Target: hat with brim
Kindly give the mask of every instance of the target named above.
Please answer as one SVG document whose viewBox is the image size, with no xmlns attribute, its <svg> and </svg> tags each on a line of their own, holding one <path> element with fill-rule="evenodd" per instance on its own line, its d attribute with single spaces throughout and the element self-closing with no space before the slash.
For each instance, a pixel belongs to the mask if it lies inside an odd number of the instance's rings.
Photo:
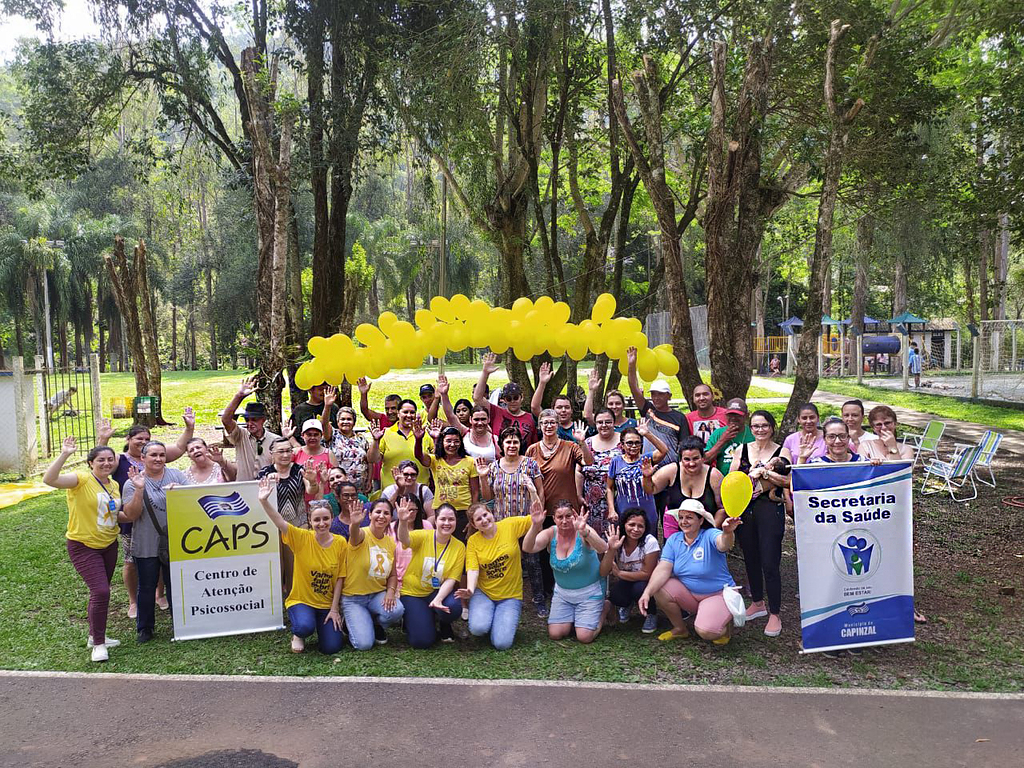
<svg viewBox="0 0 1024 768">
<path fill-rule="evenodd" d="M 246 404 L 244 412 L 241 414 L 241 418 L 248 420 L 261 419 L 265 419 L 269 417 L 269 415 L 264 404 L 257 401 L 253 401 Z"/>
<path fill-rule="evenodd" d="M 667 510 L 667 514 L 671 514 L 679 521 L 682 512 L 691 512 L 706 520 L 712 527 L 715 523 L 713 515 L 707 511 L 701 502 L 695 499 L 686 499 L 680 504 L 679 508 L 672 510 Z"/>
<path fill-rule="evenodd" d="M 659 393 L 671 394 L 671 389 L 668 383 L 664 380 L 658 379 L 651 383 L 649 390 L 652 393 L 658 392 Z"/>
<path fill-rule="evenodd" d="M 323 428 L 319 419 L 312 418 L 307 420 L 303 423 L 301 432 L 304 433 L 309 430 L 315 430 L 323 434 Z"/>
<path fill-rule="evenodd" d="M 726 403 L 725 409 L 727 415 L 735 415 L 748 416 L 748 409 L 745 402 L 741 399 L 733 399 Z"/>
</svg>

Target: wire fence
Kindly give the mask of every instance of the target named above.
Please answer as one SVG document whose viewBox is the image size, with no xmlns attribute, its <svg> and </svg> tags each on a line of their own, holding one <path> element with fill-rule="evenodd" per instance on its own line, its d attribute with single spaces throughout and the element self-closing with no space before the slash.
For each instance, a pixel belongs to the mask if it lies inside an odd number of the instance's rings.
<svg viewBox="0 0 1024 768">
<path fill-rule="evenodd" d="M 698 367 L 705 370 L 710 369 L 709 341 L 707 311 L 707 305 L 700 305 L 690 307 L 690 315 L 693 337 L 693 341 L 697 359 Z M 659 344 L 672 344 L 670 312 L 664 311 L 646 315 L 644 326 L 644 332 L 647 337 L 649 346 L 653 348 Z"/>
<path fill-rule="evenodd" d="M 94 390 L 94 380 L 98 381 L 98 372 L 84 366 L 43 367 L 24 371 L 27 376 L 32 376 L 36 382 L 37 410 L 37 436 L 40 459 L 47 459 L 59 453 L 65 439 L 72 435 L 77 441 L 77 453 L 84 455 L 96 442 L 96 421 L 100 414 L 95 406 L 99 401 L 99 392 Z"/>
</svg>

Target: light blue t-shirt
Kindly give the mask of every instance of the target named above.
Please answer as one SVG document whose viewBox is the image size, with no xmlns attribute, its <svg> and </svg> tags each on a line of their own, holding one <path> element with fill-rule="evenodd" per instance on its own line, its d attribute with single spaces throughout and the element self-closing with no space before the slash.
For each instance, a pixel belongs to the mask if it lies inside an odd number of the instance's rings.
<svg viewBox="0 0 1024 768">
<path fill-rule="evenodd" d="M 701 529 L 692 545 L 687 545 L 682 531 L 674 534 L 667 541 L 659 559 L 673 563 L 673 576 L 680 581 L 694 594 L 709 594 L 719 592 L 726 586 L 734 586 L 735 583 L 728 568 L 725 553 L 718 551 L 716 542 L 723 532 L 716 528 Z"/>
</svg>

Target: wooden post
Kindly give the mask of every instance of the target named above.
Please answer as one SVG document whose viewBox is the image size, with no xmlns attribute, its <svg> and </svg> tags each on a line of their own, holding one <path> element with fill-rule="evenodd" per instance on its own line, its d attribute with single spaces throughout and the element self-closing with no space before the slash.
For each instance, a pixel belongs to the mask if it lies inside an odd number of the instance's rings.
<svg viewBox="0 0 1024 768">
<path fill-rule="evenodd" d="M 817 372 L 819 379 L 822 377 L 824 369 L 824 356 L 823 352 L 824 338 L 824 325 L 819 333 L 817 348 Z"/>
<path fill-rule="evenodd" d="M 961 345 L 962 342 L 961 337 L 961 330 L 958 323 L 956 331 L 956 361 L 955 368 L 958 373 L 962 370 Z"/>
<path fill-rule="evenodd" d="M 48 419 L 43 377 L 46 369 L 45 358 L 37 354 L 34 358 L 34 364 L 36 371 L 34 375 L 38 426 L 39 432 L 39 442 L 43 456 L 49 456 L 50 448 L 49 444 Z"/>
<path fill-rule="evenodd" d="M 979 395 L 981 387 L 981 347 L 982 339 L 980 331 L 978 335 L 974 336 L 973 341 L 972 381 L 971 382 L 971 397 L 976 399 Z"/>
<path fill-rule="evenodd" d="M 795 341 L 797 338 L 796 334 L 792 334 L 787 335 L 787 358 L 785 372 L 786 376 L 789 377 L 793 376 L 794 372 L 796 352 L 796 346 Z"/>
<path fill-rule="evenodd" d="M 34 435 L 34 415 L 31 405 L 32 401 L 28 391 L 28 383 L 25 377 L 24 360 L 21 356 L 12 357 L 13 393 L 15 410 L 16 440 L 18 459 L 18 472 L 26 477 L 31 474 L 35 467 L 37 442 Z"/>
<path fill-rule="evenodd" d="M 909 359 L 910 339 L 909 328 L 903 333 L 903 341 L 901 359 L 902 357 L 902 387 L 903 391 L 909 391 Z"/>
<path fill-rule="evenodd" d="M 89 362 L 92 416 L 94 422 L 102 417 L 102 400 L 100 386 L 100 371 L 99 358 L 98 354 L 89 354 Z"/>
<path fill-rule="evenodd" d="M 845 328 L 840 325 L 840 377 L 845 377 L 846 373 L 846 341 Z"/>
<path fill-rule="evenodd" d="M 863 335 L 858 335 L 854 337 L 854 342 L 856 346 L 855 352 L 855 356 L 857 368 L 857 384 L 863 384 L 863 373 L 864 369 L 863 360 Z"/>
</svg>

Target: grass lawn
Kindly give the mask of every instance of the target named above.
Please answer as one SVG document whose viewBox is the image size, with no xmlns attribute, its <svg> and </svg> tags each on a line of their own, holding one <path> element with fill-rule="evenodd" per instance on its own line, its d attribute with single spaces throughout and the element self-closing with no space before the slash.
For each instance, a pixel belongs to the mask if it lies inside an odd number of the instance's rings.
<svg viewBox="0 0 1024 768">
<path fill-rule="evenodd" d="M 311 650 L 298 656 L 289 652 L 286 631 L 172 643 L 169 615 L 160 612 L 155 641 L 142 647 L 134 643 L 134 623 L 125 616 L 127 602 L 118 571 L 114 581 L 109 635 L 122 641 L 104 666 L 90 663 L 85 645 L 87 591 L 68 560 L 63 537 L 67 514 L 63 493 L 53 493 L 0 511 L 0 666 L 10 669 L 115 672 L 253 674 L 266 675 L 346 675 L 548 679 L 552 680 L 880 687 L 895 688 L 1001 691 L 1024 691 L 1024 624 L 1020 620 L 1020 596 L 1000 595 L 1000 587 L 1021 584 L 1024 568 L 1020 543 L 1024 538 L 1024 512 L 1000 505 L 999 497 L 1011 493 L 1024 494 L 1024 484 L 999 467 L 1000 492 L 983 492 L 980 501 L 956 506 L 933 498 L 916 503 L 916 584 L 919 605 L 931 621 L 918 629 L 917 643 L 887 647 L 858 658 L 827 659 L 818 654 L 800 656 L 794 544 L 791 527 L 783 544 L 784 634 L 775 640 L 764 637 L 760 620 L 738 631 L 725 648 L 694 640 L 665 645 L 639 631 L 639 620 L 608 628 L 592 646 L 547 640 L 544 626 L 527 606 L 514 649 L 502 654 L 471 638 L 422 652 L 409 649 L 401 632 L 392 630 L 389 645 L 360 654 L 348 648 L 328 659 Z M 729 559 L 736 580 L 743 582 L 742 558 Z"/>
<path fill-rule="evenodd" d="M 886 388 L 858 385 L 853 381 L 823 379 L 819 384 L 820 390 L 867 400 L 881 401 L 895 407 L 901 407 L 950 419 L 980 423 L 996 429 L 1007 429 L 1024 430 L 1024 410 L 1001 407 L 969 401 L 948 396 L 898 391 Z"/>
</svg>

